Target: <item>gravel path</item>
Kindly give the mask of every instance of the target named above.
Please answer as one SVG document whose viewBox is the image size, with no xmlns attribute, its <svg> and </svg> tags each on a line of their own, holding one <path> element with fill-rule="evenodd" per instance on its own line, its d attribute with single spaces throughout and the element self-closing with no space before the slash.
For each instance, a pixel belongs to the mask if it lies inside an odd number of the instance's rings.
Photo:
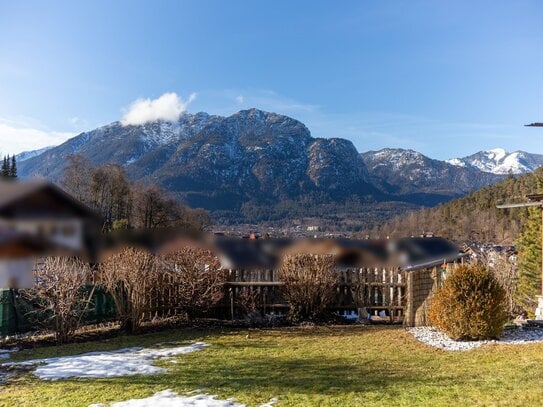
<svg viewBox="0 0 543 407">
<path fill-rule="evenodd" d="M 465 351 L 480 347 L 488 343 L 521 344 L 543 342 L 543 328 L 532 328 L 522 327 L 505 329 L 502 337 L 498 340 L 464 341 L 456 341 L 451 339 L 443 333 L 435 328 L 431 327 L 415 327 L 407 329 L 415 338 L 425 344 L 449 351 Z"/>
</svg>

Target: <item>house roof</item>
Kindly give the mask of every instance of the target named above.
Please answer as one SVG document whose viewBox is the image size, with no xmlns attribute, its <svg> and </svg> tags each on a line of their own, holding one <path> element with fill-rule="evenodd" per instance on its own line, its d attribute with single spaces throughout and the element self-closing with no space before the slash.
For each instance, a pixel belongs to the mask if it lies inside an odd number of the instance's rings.
<svg viewBox="0 0 543 407">
<path fill-rule="evenodd" d="M 22 181 L 8 181 L 2 180 L 0 183 L 0 217 L 23 218 L 31 217 L 64 216 L 67 214 L 87 218 L 96 218 L 100 217 L 96 213 L 86 206 L 72 197 L 60 188 L 54 184 L 44 180 Z"/>
<path fill-rule="evenodd" d="M 455 244 L 445 239 L 437 237 L 427 238 L 406 238 L 394 240 L 318 239 L 293 240 L 285 239 L 252 240 L 227 238 L 216 239 L 214 245 L 225 268 L 234 269 L 269 269 L 277 267 L 285 254 L 303 253 L 308 254 L 334 254 L 340 267 L 376 267 L 380 266 L 395 267 L 410 271 L 433 266 L 446 262 L 451 262 L 460 259 L 463 255 Z"/>
<path fill-rule="evenodd" d="M 254 239 L 216 238 L 213 243 L 214 246 L 224 267 L 231 269 L 271 269 L 278 266 L 283 249 L 292 245 L 292 240 L 288 239 Z"/>
<path fill-rule="evenodd" d="M 414 271 L 420 269 L 436 266 L 440 264 L 452 262 L 456 261 L 465 256 L 455 244 L 445 239 L 437 237 L 427 238 L 405 238 L 397 240 L 395 252 L 399 255 L 398 261 L 403 269 L 407 271 Z"/>
</svg>

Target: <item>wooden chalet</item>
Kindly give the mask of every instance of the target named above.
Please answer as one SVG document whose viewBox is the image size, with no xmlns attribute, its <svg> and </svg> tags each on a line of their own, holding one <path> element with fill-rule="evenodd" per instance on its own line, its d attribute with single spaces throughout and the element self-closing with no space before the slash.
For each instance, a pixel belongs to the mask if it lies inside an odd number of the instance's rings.
<svg viewBox="0 0 543 407">
<path fill-rule="evenodd" d="M 92 211 L 53 184 L 45 181 L 0 181 L 0 288 L 20 288 L 27 287 L 35 259 L 45 255 L 76 255 L 92 259 L 97 254 L 100 228 L 100 218 Z"/>
</svg>

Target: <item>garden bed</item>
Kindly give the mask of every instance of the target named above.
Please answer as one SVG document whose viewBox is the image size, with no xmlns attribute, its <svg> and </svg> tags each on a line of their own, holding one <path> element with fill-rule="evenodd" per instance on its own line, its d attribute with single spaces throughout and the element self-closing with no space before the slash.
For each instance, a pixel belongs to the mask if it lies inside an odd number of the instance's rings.
<svg viewBox="0 0 543 407">
<path fill-rule="evenodd" d="M 517 345 L 543 342 L 543 328 L 521 327 L 510 327 L 505 329 L 501 337 L 493 340 L 486 340 L 468 341 L 454 340 L 450 338 L 442 332 L 435 328 L 431 327 L 415 327 L 407 329 L 415 338 L 424 344 L 445 350 L 454 351 L 465 351 L 477 348 L 487 344 L 500 344 Z"/>
</svg>

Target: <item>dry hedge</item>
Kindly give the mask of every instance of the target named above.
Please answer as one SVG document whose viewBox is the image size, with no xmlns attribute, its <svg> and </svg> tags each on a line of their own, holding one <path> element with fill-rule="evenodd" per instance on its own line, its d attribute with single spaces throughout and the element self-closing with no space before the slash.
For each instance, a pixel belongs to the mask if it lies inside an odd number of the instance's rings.
<svg viewBox="0 0 543 407">
<path fill-rule="evenodd" d="M 447 277 L 442 288 L 435 295 L 429 310 L 429 319 L 432 324 L 454 339 L 475 340 L 496 338 L 502 333 L 504 324 L 508 318 L 505 309 L 505 301 L 506 293 L 492 272 L 482 265 L 462 265 L 454 270 Z"/>
<path fill-rule="evenodd" d="M 336 287 L 338 280 L 338 275 L 334 270 L 335 263 L 334 256 L 329 255 L 297 254 L 285 256 L 279 270 L 280 279 L 283 283 L 282 293 L 290 307 L 289 314 L 290 319 L 295 322 L 320 320 L 326 316 L 327 307 L 332 304 L 336 294 Z"/>
</svg>

